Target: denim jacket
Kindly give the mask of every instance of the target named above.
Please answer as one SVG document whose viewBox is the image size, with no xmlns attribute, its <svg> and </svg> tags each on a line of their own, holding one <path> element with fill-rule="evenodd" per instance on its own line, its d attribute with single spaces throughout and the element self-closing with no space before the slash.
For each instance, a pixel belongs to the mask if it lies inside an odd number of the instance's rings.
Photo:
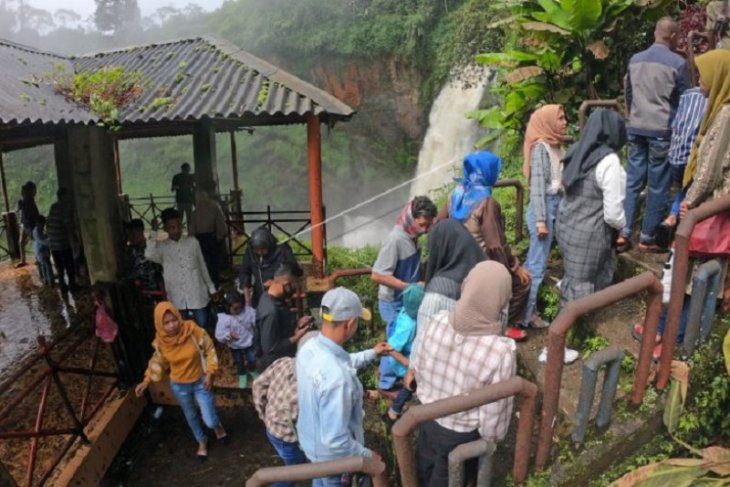
<svg viewBox="0 0 730 487">
<path fill-rule="evenodd" d="M 373 349 L 357 353 L 348 353 L 342 347 L 320 334 L 306 343 L 297 354 L 296 364 L 299 410 L 297 429 L 300 445 L 309 460 L 313 462 L 324 461 L 351 456 L 372 456 L 372 452 L 364 446 L 363 413 L 363 388 L 357 376 L 357 370 L 376 359 L 376 354 Z"/>
</svg>

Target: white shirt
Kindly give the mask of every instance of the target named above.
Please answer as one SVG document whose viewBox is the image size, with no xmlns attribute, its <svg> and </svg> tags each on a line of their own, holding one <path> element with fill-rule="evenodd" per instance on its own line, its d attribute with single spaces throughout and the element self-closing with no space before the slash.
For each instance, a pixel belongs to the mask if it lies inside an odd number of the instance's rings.
<svg viewBox="0 0 730 487">
<path fill-rule="evenodd" d="M 620 160 L 617 154 L 613 153 L 603 158 L 596 167 L 596 177 L 597 183 L 603 194 L 603 203 L 604 221 L 611 227 L 619 230 L 623 229 L 626 223 L 626 219 L 624 209 L 624 203 L 626 192 L 626 184 L 627 178 L 625 170 L 621 165 Z"/>
<path fill-rule="evenodd" d="M 178 241 L 169 239 L 157 241 L 157 232 L 152 231 L 148 239 L 145 254 L 146 258 L 163 266 L 163 276 L 168 299 L 180 310 L 193 309 L 200 309 L 206 307 L 210 300 L 209 295 L 215 293 L 216 289 L 210 277 L 197 239 L 182 235 Z"/>
</svg>

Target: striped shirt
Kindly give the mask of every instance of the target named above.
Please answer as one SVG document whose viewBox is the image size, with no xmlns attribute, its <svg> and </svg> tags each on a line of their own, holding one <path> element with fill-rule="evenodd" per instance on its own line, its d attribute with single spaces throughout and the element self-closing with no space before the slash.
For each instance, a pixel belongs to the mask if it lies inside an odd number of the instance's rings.
<svg viewBox="0 0 730 487">
<path fill-rule="evenodd" d="M 423 330 L 419 330 L 419 339 L 415 347 L 416 355 L 411 354 L 411 365 L 416 377 L 418 398 L 424 405 L 442 399 L 463 394 L 477 388 L 506 380 L 516 375 L 516 346 L 511 339 L 496 335 L 464 336 L 457 333 L 449 323 L 449 311 L 442 311 L 427 322 Z M 444 417 L 436 420 L 442 427 L 458 432 L 470 432 L 478 429 L 481 436 L 488 441 L 499 441 L 506 435 L 510 422 L 513 404 L 513 398 L 507 398 L 463 412 Z"/>
<path fill-rule="evenodd" d="M 691 151 L 699 130 L 707 105 L 707 99 L 701 92 L 700 88 L 692 88 L 684 93 L 680 98 L 676 115 L 672 123 L 672 134 L 670 147 L 668 155 L 668 163 L 674 166 L 681 166 L 686 165 Z"/>
</svg>

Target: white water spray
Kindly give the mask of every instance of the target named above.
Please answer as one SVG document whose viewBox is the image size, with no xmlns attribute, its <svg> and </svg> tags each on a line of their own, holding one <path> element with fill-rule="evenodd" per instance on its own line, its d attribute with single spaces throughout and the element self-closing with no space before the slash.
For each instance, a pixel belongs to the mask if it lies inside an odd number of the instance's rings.
<svg viewBox="0 0 730 487">
<path fill-rule="evenodd" d="M 441 91 L 434 102 L 429 117 L 429 125 L 419 155 L 415 181 L 411 187 L 411 196 L 426 194 L 438 189 L 451 182 L 453 177 L 458 175 L 463 157 L 473 150 L 479 134 L 479 126 L 477 121 L 466 118 L 466 112 L 478 109 L 486 88 L 490 81 L 489 70 L 480 68 L 471 68 L 455 79 L 450 81 Z M 456 163 L 435 171 L 433 169 L 455 159 Z"/>
</svg>

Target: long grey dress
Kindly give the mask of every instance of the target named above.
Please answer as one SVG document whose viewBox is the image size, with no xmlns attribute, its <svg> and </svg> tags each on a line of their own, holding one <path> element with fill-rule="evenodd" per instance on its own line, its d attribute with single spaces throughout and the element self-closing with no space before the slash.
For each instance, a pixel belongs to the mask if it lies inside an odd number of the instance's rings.
<svg viewBox="0 0 730 487">
<path fill-rule="evenodd" d="M 616 254 L 614 246 L 615 232 L 604 220 L 603 201 L 603 194 L 596 180 L 596 166 L 585 177 L 575 182 L 562 199 L 558 212 L 556 231 L 556 236 L 563 259 L 564 274 L 561 284 L 561 305 L 605 288 L 612 283 L 616 262 Z"/>
</svg>

